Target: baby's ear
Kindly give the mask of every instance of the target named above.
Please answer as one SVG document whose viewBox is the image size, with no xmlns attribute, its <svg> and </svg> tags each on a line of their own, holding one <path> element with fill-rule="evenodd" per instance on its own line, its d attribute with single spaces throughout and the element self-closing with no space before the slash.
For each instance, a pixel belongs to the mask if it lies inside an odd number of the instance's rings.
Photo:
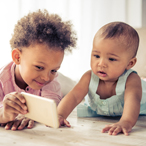
<svg viewBox="0 0 146 146">
<path fill-rule="evenodd" d="M 136 64 L 137 60 L 137 58 L 135 57 L 130 60 L 128 65 L 126 69 L 127 69 L 127 70 L 131 68 Z"/>
<path fill-rule="evenodd" d="M 12 50 L 11 55 L 14 63 L 18 65 L 20 64 L 20 57 L 21 53 L 19 49 L 16 48 Z"/>
</svg>

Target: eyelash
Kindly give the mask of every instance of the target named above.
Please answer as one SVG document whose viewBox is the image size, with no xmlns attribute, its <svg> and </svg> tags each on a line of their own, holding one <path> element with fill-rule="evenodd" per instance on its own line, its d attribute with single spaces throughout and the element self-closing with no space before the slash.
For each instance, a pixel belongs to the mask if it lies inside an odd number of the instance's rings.
<svg viewBox="0 0 146 146">
<path fill-rule="evenodd" d="M 117 60 L 113 58 L 109 58 L 110 61 L 115 61 Z"/>
<path fill-rule="evenodd" d="M 100 56 L 98 55 L 93 55 L 97 58 L 100 58 Z"/>
<path fill-rule="evenodd" d="M 36 67 L 37 69 L 41 70 L 45 69 L 43 67 L 37 66 Z M 51 70 L 51 71 L 54 75 L 57 71 L 58 70 Z"/>
<path fill-rule="evenodd" d="M 117 60 L 113 58 L 109 58 L 110 61 L 115 61 Z M 97 58 L 100 58 L 100 56 L 98 55 L 93 55 Z"/>
<path fill-rule="evenodd" d="M 57 70 L 53 70 L 50 72 L 55 73 L 57 72 Z"/>
<path fill-rule="evenodd" d="M 37 66 L 36 67 L 37 69 L 42 70 L 43 70 L 43 67 Z"/>
</svg>

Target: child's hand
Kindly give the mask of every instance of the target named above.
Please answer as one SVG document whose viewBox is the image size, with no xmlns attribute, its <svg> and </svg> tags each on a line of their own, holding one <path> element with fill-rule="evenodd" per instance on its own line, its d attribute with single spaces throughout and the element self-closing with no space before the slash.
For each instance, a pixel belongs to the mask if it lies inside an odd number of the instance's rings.
<svg viewBox="0 0 146 146">
<path fill-rule="evenodd" d="M 59 116 L 59 127 L 64 126 L 71 127 L 70 123 L 65 119 L 61 116 L 59 114 L 58 118 Z"/>
<path fill-rule="evenodd" d="M 27 125 L 27 128 L 31 129 L 31 127 L 32 129 L 34 125 L 34 121 L 27 118 L 23 115 L 19 114 L 15 119 L 14 121 L 11 121 L 7 123 L 3 124 L 0 125 L 3 126 L 4 126 L 6 130 L 10 130 L 8 129 L 14 130 L 18 130 L 16 129 L 21 130 L 24 129 Z"/>
<path fill-rule="evenodd" d="M 123 132 L 126 136 L 129 135 L 130 130 L 131 132 L 132 127 L 130 123 L 126 121 L 120 121 L 114 124 L 107 125 L 102 131 L 103 134 L 104 132 L 108 131 L 108 134 L 111 135 L 116 135 L 121 132 Z"/>
<path fill-rule="evenodd" d="M 19 113 L 20 114 L 26 114 L 27 112 L 27 108 L 25 104 L 25 100 L 23 96 L 19 93 L 15 92 L 8 94 L 4 97 L 3 101 L 2 114 L 3 122 L 1 123 L 6 123 L 10 121 L 13 121 Z"/>
</svg>

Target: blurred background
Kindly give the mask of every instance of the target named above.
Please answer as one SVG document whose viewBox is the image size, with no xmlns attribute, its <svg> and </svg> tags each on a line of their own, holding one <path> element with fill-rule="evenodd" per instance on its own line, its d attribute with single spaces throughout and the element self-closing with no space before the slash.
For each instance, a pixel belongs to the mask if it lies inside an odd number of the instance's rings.
<svg viewBox="0 0 146 146">
<path fill-rule="evenodd" d="M 93 37 L 100 27 L 112 21 L 122 21 L 127 23 L 143 33 L 140 28 L 146 28 L 146 16 L 143 15 L 146 14 L 146 0 L 0 0 L 0 16 L 1 20 L 0 25 L 0 67 L 11 61 L 11 50 L 9 42 L 12 33 L 15 25 L 20 18 L 26 15 L 30 12 L 35 11 L 39 9 L 47 9 L 49 13 L 56 13 L 61 16 L 65 20 L 71 20 L 74 26 L 74 30 L 76 31 L 78 39 L 77 44 L 77 48 L 73 50 L 72 54 L 66 54 L 63 62 L 61 67 L 59 71 L 66 76 L 75 80 L 79 80 L 83 73 L 90 69 L 90 53 L 91 53 Z"/>
</svg>

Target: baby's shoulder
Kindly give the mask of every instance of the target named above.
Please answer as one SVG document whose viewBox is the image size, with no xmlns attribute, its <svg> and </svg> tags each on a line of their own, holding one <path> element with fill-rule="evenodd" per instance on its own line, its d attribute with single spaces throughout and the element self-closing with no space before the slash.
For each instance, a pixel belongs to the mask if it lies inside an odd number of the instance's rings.
<svg viewBox="0 0 146 146">
<path fill-rule="evenodd" d="M 91 74 L 91 70 L 86 71 L 84 74 L 83 74 L 81 78 L 77 84 L 77 86 L 82 87 L 86 87 L 84 86 L 88 87 L 90 82 Z"/>
<path fill-rule="evenodd" d="M 126 82 L 130 80 L 134 80 L 133 79 L 139 80 L 140 78 L 136 71 L 135 71 L 131 69 L 130 69 L 128 70 L 127 70 L 120 76 L 118 80 L 120 80 L 120 82 Z"/>
<path fill-rule="evenodd" d="M 132 72 L 132 74 L 131 72 L 127 78 L 126 85 L 131 85 L 129 84 L 134 85 L 138 85 L 138 83 L 141 84 L 141 79 L 139 75 L 134 72 Z"/>
<path fill-rule="evenodd" d="M 89 69 L 88 71 L 84 73 L 81 79 L 83 79 L 90 80 L 92 73 L 91 69 L 90 71 Z"/>
<path fill-rule="evenodd" d="M 140 76 L 135 72 L 133 72 L 135 71 L 131 72 L 127 78 L 128 81 L 128 79 L 131 80 L 135 80 L 133 79 L 138 80 L 140 80 Z"/>
</svg>

